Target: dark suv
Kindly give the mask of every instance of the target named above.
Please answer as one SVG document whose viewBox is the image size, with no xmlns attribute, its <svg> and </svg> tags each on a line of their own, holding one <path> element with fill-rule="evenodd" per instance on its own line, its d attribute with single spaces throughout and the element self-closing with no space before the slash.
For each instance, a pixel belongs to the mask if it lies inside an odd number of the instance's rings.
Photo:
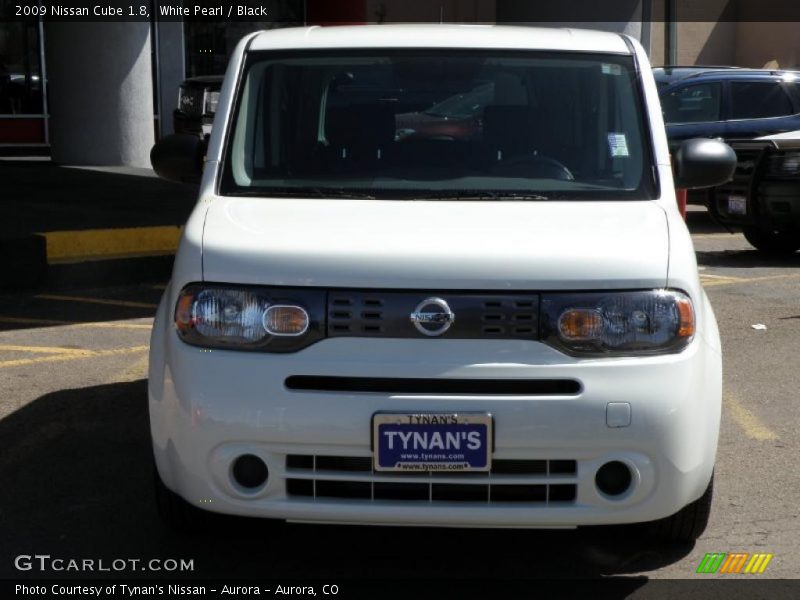
<svg viewBox="0 0 800 600">
<path fill-rule="evenodd" d="M 740 228 L 748 242 L 761 251 L 773 255 L 790 255 L 800 249 L 800 131 L 791 134 L 771 136 L 772 139 L 752 140 L 730 143 L 737 155 L 738 163 L 733 179 L 712 190 L 707 207 L 713 218 L 731 230 Z"/>
<path fill-rule="evenodd" d="M 179 88 L 178 105 L 173 114 L 174 128 L 175 133 L 184 133 L 196 135 L 202 137 L 209 134 L 216 110 L 223 79 L 223 75 L 215 75 L 189 78 L 183 81 Z"/>
<path fill-rule="evenodd" d="M 741 69 L 702 68 L 699 72 L 691 73 L 659 88 L 660 95 L 670 146 L 674 149 L 682 140 L 698 137 L 720 137 L 726 139 L 751 139 L 762 136 L 800 129 L 800 72 Z"/>
</svg>

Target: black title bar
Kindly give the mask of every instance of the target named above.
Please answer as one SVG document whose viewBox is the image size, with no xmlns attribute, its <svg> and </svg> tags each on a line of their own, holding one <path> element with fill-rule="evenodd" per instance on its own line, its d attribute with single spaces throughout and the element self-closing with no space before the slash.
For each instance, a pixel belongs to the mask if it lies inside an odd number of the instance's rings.
<svg viewBox="0 0 800 600">
<path fill-rule="evenodd" d="M 0 20 L 41 20 L 49 22 L 92 21 L 104 22 L 147 21 L 255 22 L 287 25 L 401 22 L 484 22 L 505 24 L 526 23 L 564 24 L 578 26 L 582 23 L 745 22 L 800 22 L 800 0 L 559 0 L 555 1 L 509 0 L 474 0 L 464 3 L 436 0 L 245 0 L 1 0 Z"/>
</svg>

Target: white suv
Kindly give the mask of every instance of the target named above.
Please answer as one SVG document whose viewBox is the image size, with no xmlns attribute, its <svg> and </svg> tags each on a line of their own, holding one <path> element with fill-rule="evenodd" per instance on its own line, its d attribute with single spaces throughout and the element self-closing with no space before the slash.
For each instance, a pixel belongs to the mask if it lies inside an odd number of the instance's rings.
<svg viewBox="0 0 800 600">
<path fill-rule="evenodd" d="M 670 161 L 657 92 L 645 52 L 633 39 L 612 33 L 496 26 L 364 26 L 274 30 L 245 37 L 235 50 L 226 74 L 208 148 L 195 136 L 176 135 L 163 139 L 151 153 L 155 170 L 170 180 L 201 179 L 199 201 L 188 223 L 155 321 L 150 353 L 149 406 L 161 514 L 176 526 L 191 527 L 202 510 L 304 522 L 501 527 L 563 527 L 655 521 L 655 529 L 670 539 L 695 539 L 708 522 L 721 404 L 720 340 L 711 307 L 700 284 L 690 236 L 676 206 L 675 188 L 715 185 L 730 177 L 736 160 L 730 148 L 713 140 L 689 140 Z"/>
</svg>

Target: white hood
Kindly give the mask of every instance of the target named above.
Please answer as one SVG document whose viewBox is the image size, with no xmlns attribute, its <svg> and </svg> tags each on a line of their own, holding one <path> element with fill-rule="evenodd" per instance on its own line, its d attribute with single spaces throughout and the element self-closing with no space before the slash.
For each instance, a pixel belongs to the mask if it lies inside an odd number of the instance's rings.
<svg viewBox="0 0 800 600">
<path fill-rule="evenodd" d="M 203 240 L 203 274 L 205 281 L 295 286 L 426 289 L 487 289 L 498 290 L 640 288 L 665 286 L 667 277 L 669 244 L 666 214 L 656 203 L 647 201 L 592 202 L 580 201 L 381 201 L 377 200 L 225 198 L 215 198 L 206 216 Z"/>
</svg>

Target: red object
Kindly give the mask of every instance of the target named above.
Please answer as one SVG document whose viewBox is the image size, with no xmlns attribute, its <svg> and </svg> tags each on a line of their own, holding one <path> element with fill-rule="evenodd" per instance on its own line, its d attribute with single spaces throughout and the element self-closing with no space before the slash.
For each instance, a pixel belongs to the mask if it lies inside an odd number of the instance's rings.
<svg viewBox="0 0 800 600">
<path fill-rule="evenodd" d="M 307 0 L 306 25 L 343 25 L 364 24 L 368 21 L 367 16 L 367 0 Z"/>
<path fill-rule="evenodd" d="M 29 118 L 12 118 L 0 119 L 0 143 L 4 144 L 45 143 L 44 125 L 44 117 L 33 117 Z"/>
<path fill-rule="evenodd" d="M 686 220 L 687 205 L 687 201 L 688 191 L 685 189 L 676 189 L 676 198 L 679 210 L 682 217 Z"/>
</svg>

